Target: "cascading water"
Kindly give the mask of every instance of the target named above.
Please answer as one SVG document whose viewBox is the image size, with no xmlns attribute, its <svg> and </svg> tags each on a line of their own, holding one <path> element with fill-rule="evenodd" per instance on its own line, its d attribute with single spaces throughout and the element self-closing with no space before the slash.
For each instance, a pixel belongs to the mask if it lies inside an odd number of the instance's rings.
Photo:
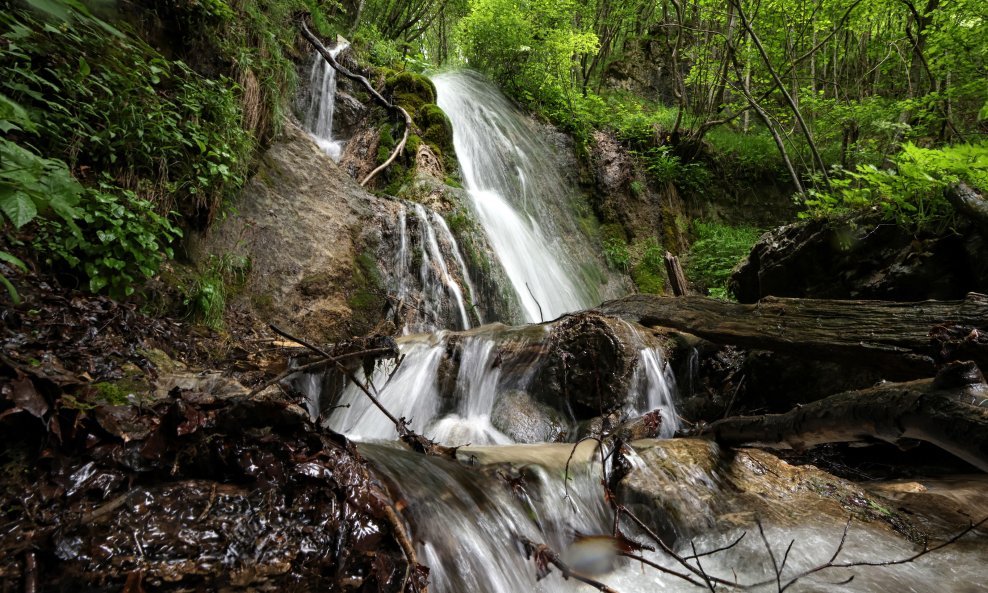
<svg viewBox="0 0 988 593">
<path fill-rule="evenodd" d="M 526 332 L 513 333 L 498 326 L 486 326 L 473 332 L 458 335 L 456 343 L 451 343 L 449 332 L 406 336 L 398 341 L 404 358 L 396 370 L 382 365 L 375 370 L 370 382 L 378 391 L 378 400 L 396 416 L 408 418 L 412 429 L 437 441 L 448 445 L 477 444 L 507 444 L 513 441 L 491 425 L 491 414 L 499 393 L 526 388 L 539 362 L 538 358 L 513 365 L 510 373 L 504 373 L 500 360 L 500 348 L 510 341 L 513 349 L 521 351 L 532 341 Z M 359 439 L 395 439 L 395 427 L 368 399 L 359 387 L 351 384 L 344 391 L 337 404 L 343 406 L 330 415 L 327 424 L 330 428 Z M 455 376 L 444 379 L 443 374 L 450 374 L 450 349 L 457 349 Z M 527 333 L 544 335 L 546 328 L 535 327 Z"/>
<path fill-rule="evenodd" d="M 406 335 L 398 340 L 403 359 L 396 366 L 378 366 L 369 379 L 381 402 L 396 416 L 407 418 L 412 429 L 447 445 L 475 445 L 460 450 L 460 460 L 480 459 L 491 466 L 475 467 L 406 451 L 395 444 L 363 443 L 360 447 L 404 506 L 403 516 L 411 522 L 420 560 L 430 567 L 430 591 L 437 593 L 509 593 L 587 591 L 591 588 L 561 577 L 558 570 L 539 580 L 535 564 L 517 545 L 522 537 L 550 546 L 570 562 L 577 562 L 575 534 L 608 534 L 614 527 L 613 512 L 602 489 L 601 454 L 592 443 L 511 445 L 513 432 L 499 429 L 498 406 L 509 394 L 528 393 L 547 352 L 546 337 L 552 326 L 486 326 L 465 332 Z M 453 121 L 456 147 L 474 211 L 511 281 L 528 321 L 550 318 L 597 302 L 599 285 L 587 280 L 590 246 L 562 245 L 561 236 L 580 237 L 574 223 L 558 214 L 570 212 L 570 189 L 536 135 L 498 92 L 475 74 L 455 73 L 435 77 L 440 103 Z M 483 322 L 466 301 L 476 303 L 475 289 L 444 218 L 419 204 L 401 203 L 396 214 L 397 249 L 388 289 L 419 313 L 403 327 L 404 333 L 471 327 L 472 321 Z M 626 457 L 639 480 L 666 494 L 670 531 L 690 534 L 688 539 L 673 542 L 685 557 L 693 547 L 709 550 L 733 541 L 740 532 L 731 518 L 745 509 L 724 509 L 712 502 L 738 491 L 722 484 L 723 476 L 669 460 L 651 465 L 629 447 Z M 638 356 L 624 412 L 660 411 L 662 436 L 671 436 L 679 425 L 674 406 L 675 382 L 659 351 L 630 325 Z M 363 441 L 394 440 L 395 428 L 355 385 L 345 385 L 326 421 L 327 426 Z M 760 590 L 777 591 L 767 553 L 759 540 L 750 536 L 726 554 L 704 557 L 703 569 L 728 579 L 769 583 Z M 766 525 L 770 542 L 797 538 L 785 570 L 792 572 L 825 561 L 840 536 L 841 523 L 823 521 L 794 530 Z M 623 593 L 703 590 L 681 580 L 619 558 L 616 567 L 598 578 Z M 845 590 L 891 592 L 936 590 L 941 576 L 919 565 L 904 565 L 878 574 L 859 575 Z M 847 540 L 847 550 L 858 560 L 883 560 L 912 551 L 885 530 L 868 527 Z M 310 121 L 323 123 L 320 146 L 332 154 L 335 145 L 331 135 L 333 74 L 319 60 L 313 70 L 313 89 L 322 98 Z M 971 583 L 969 591 L 987 590 L 976 578 L 982 555 L 958 547 L 940 563 L 954 572 L 950 583 Z M 318 377 L 308 376 L 296 384 L 309 396 L 308 411 L 315 419 L 322 411 Z M 793 590 L 828 590 L 847 573 L 827 574 L 796 585 Z M 644 552 L 649 561 L 672 570 L 683 570 L 664 554 Z M 690 529 L 691 524 L 717 521 L 729 526 L 707 532 Z M 527 353 L 513 361 L 502 356 L 508 350 Z"/>
<path fill-rule="evenodd" d="M 312 66 L 309 77 L 309 88 L 312 95 L 308 107 L 305 111 L 305 115 L 303 123 L 321 149 L 338 162 L 342 154 L 343 141 L 333 138 L 333 121 L 337 83 L 336 72 L 324 58 L 314 51 Z M 335 57 L 347 47 L 347 43 L 338 43 L 330 52 Z"/>
<path fill-rule="evenodd" d="M 529 323 L 553 319 L 565 313 L 596 305 L 601 298 L 600 283 L 589 279 L 606 275 L 598 264 L 598 250 L 583 236 L 573 211 L 577 189 L 561 174 L 549 148 L 530 124 L 497 89 L 479 75 L 468 72 L 450 72 L 432 78 L 437 90 L 437 102 L 452 121 L 455 148 L 472 207 L 512 285 Z"/>
<path fill-rule="evenodd" d="M 403 334 L 434 331 L 445 328 L 454 329 L 470 329 L 474 320 L 482 324 L 483 320 L 476 308 L 468 305 L 476 302 L 476 292 L 456 240 L 442 216 L 418 203 L 401 203 L 397 213 L 398 246 L 394 259 L 393 273 L 386 273 L 389 279 L 389 288 L 395 299 L 395 307 L 409 306 L 413 313 L 402 329 Z M 409 208 L 418 233 L 414 235 L 409 227 Z M 414 253 L 421 259 L 417 271 L 413 269 Z M 468 303 L 463 292 L 463 286 L 467 287 Z"/>
</svg>

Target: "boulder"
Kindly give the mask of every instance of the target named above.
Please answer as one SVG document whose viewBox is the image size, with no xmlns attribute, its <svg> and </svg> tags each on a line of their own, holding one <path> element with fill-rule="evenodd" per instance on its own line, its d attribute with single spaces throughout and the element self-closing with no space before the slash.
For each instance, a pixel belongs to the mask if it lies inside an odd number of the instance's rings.
<svg viewBox="0 0 988 593">
<path fill-rule="evenodd" d="M 566 424 L 558 411 L 533 399 L 529 394 L 523 391 L 515 390 L 501 394 L 492 411 L 491 420 L 493 426 L 518 443 L 531 443 L 554 442 L 567 436 Z"/>
<path fill-rule="evenodd" d="M 855 298 L 912 301 L 931 299 L 957 299 L 972 291 L 985 292 L 988 287 L 988 261 L 985 257 L 986 237 L 974 226 L 962 220 L 954 229 L 912 231 L 873 216 L 838 219 L 817 219 L 784 226 L 764 235 L 753 248 L 747 259 L 734 271 L 728 287 L 741 303 L 752 303 L 765 296 L 847 299 Z"/>
<path fill-rule="evenodd" d="M 619 408 L 625 404 L 638 359 L 639 345 L 631 325 L 593 312 L 583 312 L 565 317 L 553 325 L 548 340 L 548 353 L 533 381 L 532 392 L 537 399 L 559 409 L 569 408 L 576 419 L 588 419 Z"/>
<path fill-rule="evenodd" d="M 361 239 L 377 202 L 324 153 L 296 123 L 287 122 L 282 134 L 264 154 L 257 172 L 247 185 L 236 203 L 237 216 L 230 216 L 214 225 L 205 235 L 190 237 L 189 250 L 194 260 L 208 262 L 212 258 L 238 258 L 250 263 L 244 288 L 230 299 L 235 308 L 251 310 L 259 320 L 283 324 L 289 329 L 316 341 L 334 341 L 367 332 L 376 324 L 383 312 L 376 296 L 377 263 L 365 254 L 372 246 L 362 244 Z"/>
</svg>

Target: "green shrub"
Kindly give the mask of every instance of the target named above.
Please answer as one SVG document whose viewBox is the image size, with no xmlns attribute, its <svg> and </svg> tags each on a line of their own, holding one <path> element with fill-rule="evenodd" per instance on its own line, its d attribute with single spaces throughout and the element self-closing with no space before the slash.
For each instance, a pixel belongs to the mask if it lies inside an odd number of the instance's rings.
<svg viewBox="0 0 988 593">
<path fill-rule="evenodd" d="M 719 298 L 727 298 L 726 285 L 733 269 L 749 252 L 762 233 L 756 228 L 743 226 L 734 227 L 714 222 L 695 221 L 693 225 L 696 238 L 685 258 L 686 262 L 685 270 L 690 281 L 695 285 L 708 291 L 710 295 Z"/>
<path fill-rule="evenodd" d="M 803 216 L 824 216 L 864 210 L 879 210 L 888 220 L 910 227 L 948 224 L 955 212 L 944 196 L 944 191 L 949 185 L 962 181 L 982 190 L 988 189 L 988 143 L 949 146 L 938 149 L 926 149 L 907 143 L 893 160 L 893 168 L 881 169 L 873 165 L 860 165 L 853 171 L 842 171 L 831 179 L 832 191 L 811 190 L 807 203 L 809 210 Z"/>
</svg>

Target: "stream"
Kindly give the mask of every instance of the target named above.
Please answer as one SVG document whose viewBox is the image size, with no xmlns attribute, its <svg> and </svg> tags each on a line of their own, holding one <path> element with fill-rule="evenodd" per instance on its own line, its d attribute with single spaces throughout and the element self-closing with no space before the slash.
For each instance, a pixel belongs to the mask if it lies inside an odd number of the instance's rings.
<svg viewBox="0 0 988 593">
<path fill-rule="evenodd" d="M 401 507 L 413 533 L 420 562 L 430 567 L 430 591 L 438 593 L 500 593 L 592 591 L 591 586 L 564 579 L 556 568 L 542 579 L 520 544 L 521 537 L 548 545 L 573 566 L 584 566 L 588 537 L 612 534 L 615 513 L 606 499 L 601 477 L 613 471 L 610 451 L 589 440 L 574 446 L 575 437 L 593 432 L 593 419 L 578 417 L 568 398 L 548 402 L 539 383 L 550 361 L 558 322 L 538 323 L 593 306 L 609 294 L 590 270 L 601 260 L 592 242 L 581 233 L 571 205 L 575 189 L 550 158 L 551 150 L 530 124 L 488 81 L 471 72 L 448 72 L 434 77 L 439 103 L 452 121 L 456 150 L 472 212 L 483 229 L 520 302 L 525 319 L 483 320 L 469 309 L 478 296 L 446 220 L 420 204 L 403 203 L 397 220 L 400 243 L 394 258 L 392 290 L 403 299 L 413 278 L 426 289 L 418 306 L 428 313 L 402 330 L 400 364 L 381 364 L 367 378 L 382 404 L 396 416 L 408 419 L 413 430 L 445 445 L 458 446 L 457 461 L 412 453 L 397 444 L 394 425 L 356 387 L 311 374 L 300 381 L 312 416 L 355 440 Z M 676 384 L 662 350 L 644 328 L 625 324 L 627 347 L 637 355 L 619 415 L 623 421 L 657 410 L 662 420 L 655 439 L 635 441 L 622 449 L 631 466 L 618 496 L 683 557 L 739 542 L 729 549 L 690 561 L 704 573 L 742 584 L 763 583 L 754 590 L 777 591 L 795 574 L 828 561 L 839 542 L 851 507 L 873 504 L 849 484 L 816 470 L 796 470 L 761 452 L 722 456 L 712 442 L 672 438 L 679 425 Z M 988 558 L 983 542 L 960 543 L 912 563 L 891 567 L 824 570 L 797 582 L 791 591 L 988 591 L 982 567 Z M 605 544 L 602 566 L 586 566 L 598 579 L 622 593 L 704 590 L 639 562 L 613 556 Z M 880 520 L 852 523 L 840 560 L 879 562 L 909 556 L 917 547 Z M 331 135 L 332 85 L 314 69 L 312 81 L 323 104 L 308 127 L 328 153 L 339 149 Z M 642 556 L 665 569 L 684 571 L 667 554 L 646 550 Z M 623 519 L 620 529 L 638 542 L 650 541 L 642 529 Z M 779 581 L 772 565 L 786 557 Z M 764 524 L 765 540 L 759 536 L 755 518 Z M 415 233 L 408 227 L 411 216 L 417 221 Z M 450 319 L 448 327 L 429 320 Z"/>
</svg>

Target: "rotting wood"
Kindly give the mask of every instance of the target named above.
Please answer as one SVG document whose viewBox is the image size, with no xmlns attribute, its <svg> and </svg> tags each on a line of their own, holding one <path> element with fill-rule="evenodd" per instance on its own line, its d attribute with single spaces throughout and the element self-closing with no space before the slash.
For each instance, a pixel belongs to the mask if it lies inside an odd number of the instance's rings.
<svg viewBox="0 0 988 593">
<path fill-rule="evenodd" d="M 677 297 L 686 295 L 688 285 L 680 262 L 678 258 L 666 250 L 664 258 L 667 273 L 673 293 Z"/>
<path fill-rule="evenodd" d="M 702 297 L 690 296 L 671 298 L 652 295 L 632 295 L 602 304 L 597 310 L 654 327 L 659 326 L 685 331 L 714 342 L 748 348 L 774 351 L 791 355 L 880 367 L 889 380 L 906 380 L 933 376 L 939 363 L 949 360 L 972 360 L 983 369 L 988 369 L 988 296 L 971 292 L 964 300 L 951 301 L 894 302 L 886 301 L 801 299 L 768 297 L 751 306 Z"/>
<path fill-rule="evenodd" d="M 900 444 L 911 439 L 931 443 L 988 473 L 988 407 L 978 405 L 988 400 L 988 386 L 972 363 L 955 363 L 935 379 L 926 379 L 903 383 L 886 384 L 868 389 L 841 393 L 794 409 L 784 414 L 733 417 L 717 421 L 700 430 L 700 434 L 714 439 L 724 445 L 733 446 L 757 443 L 761 446 L 788 448 L 803 450 L 820 444 L 879 441 Z"/>
<path fill-rule="evenodd" d="M 387 160 L 372 171 L 360 182 L 361 187 L 365 186 L 380 172 L 387 168 L 405 148 L 413 124 L 411 116 L 403 108 L 388 101 L 377 91 L 366 77 L 351 72 L 340 64 L 332 54 L 312 32 L 308 27 L 306 19 L 302 18 L 300 22 L 300 28 L 303 36 L 336 71 L 348 78 L 363 85 L 368 91 L 375 101 L 389 111 L 402 116 L 404 123 L 404 130 L 402 138 L 392 152 Z"/>
</svg>

